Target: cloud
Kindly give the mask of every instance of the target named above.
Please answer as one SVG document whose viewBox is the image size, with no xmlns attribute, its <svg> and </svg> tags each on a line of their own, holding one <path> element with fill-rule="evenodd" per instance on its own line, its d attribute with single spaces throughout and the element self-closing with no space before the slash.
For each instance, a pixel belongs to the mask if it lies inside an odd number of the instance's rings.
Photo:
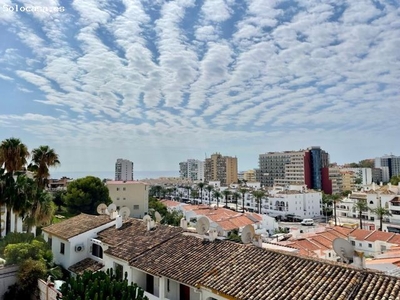
<svg viewBox="0 0 400 300">
<path fill-rule="evenodd" d="M 51 6 L 66 5 L 66 12 L 50 15 L 1 14 L 0 29 L 8 35 L 0 50 L 0 84 L 17 105 L 4 104 L 6 110 L 0 117 L 2 128 L 28 139 L 45 139 L 62 147 L 76 147 L 79 154 L 92 148 L 109 157 L 127 154 L 152 166 L 157 164 L 148 156 L 156 149 L 162 149 L 168 168 L 175 168 L 179 161 L 214 151 L 225 152 L 238 149 L 239 160 L 248 161 L 247 156 L 254 156 L 254 165 L 245 168 L 256 167 L 258 152 L 288 150 L 319 144 L 328 151 L 335 149 L 330 158 L 344 161 L 344 151 L 337 145 L 338 141 L 353 148 L 362 145 L 365 149 L 357 155 L 368 155 L 368 145 L 381 144 L 370 152 L 390 152 L 395 143 L 384 139 L 382 135 L 396 136 L 397 130 L 393 123 L 400 107 L 398 83 L 400 79 L 400 7 L 396 2 L 346 1 L 292 1 L 290 5 L 282 1 L 260 0 L 235 1 L 231 0 L 207 0 L 201 3 L 193 0 L 160 1 L 124 0 L 119 2 L 78 0 L 68 3 L 48 0 L 41 4 Z M 246 146 L 236 147 L 245 141 Z"/>
</svg>

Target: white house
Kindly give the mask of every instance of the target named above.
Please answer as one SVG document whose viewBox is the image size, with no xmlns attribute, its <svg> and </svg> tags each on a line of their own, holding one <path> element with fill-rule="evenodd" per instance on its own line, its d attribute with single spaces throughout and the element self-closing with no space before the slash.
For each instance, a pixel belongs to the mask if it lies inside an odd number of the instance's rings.
<svg viewBox="0 0 400 300">
<path fill-rule="evenodd" d="M 42 229 L 45 241 L 46 240 L 51 247 L 54 257 L 54 262 L 61 265 L 66 269 L 88 257 L 98 260 L 99 253 L 102 252 L 96 247 L 96 243 L 91 240 L 96 237 L 99 232 L 116 224 L 116 219 L 112 219 L 109 215 L 90 215 L 81 213 L 81 214 L 59 223 L 53 224 Z"/>
<path fill-rule="evenodd" d="M 23 232 L 27 232 L 27 228 L 24 223 L 22 218 L 15 214 L 13 210 L 11 210 L 10 227 L 10 232 L 17 232 L 21 233 Z M 6 207 L 5 205 L 1 206 L 0 204 L 0 237 L 2 237 L 6 235 L 6 224 L 7 212 Z M 35 235 L 36 231 L 36 226 L 32 226 L 31 232 Z"/>
</svg>

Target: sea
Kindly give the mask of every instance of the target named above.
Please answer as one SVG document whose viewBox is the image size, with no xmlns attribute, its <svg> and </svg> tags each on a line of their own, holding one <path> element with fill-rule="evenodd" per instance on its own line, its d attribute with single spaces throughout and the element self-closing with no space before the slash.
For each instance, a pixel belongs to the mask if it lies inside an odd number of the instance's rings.
<svg viewBox="0 0 400 300">
<path fill-rule="evenodd" d="M 115 173 L 107 171 L 83 172 L 82 171 L 78 172 L 59 172 L 55 171 L 50 173 L 50 178 L 55 179 L 59 179 L 63 177 L 67 177 L 72 179 L 76 179 L 81 178 L 88 176 L 93 176 L 97 177 L 101 179 L 115 179 Z M 134 171 L 133 178 L 134 176 L 134 180 L 151 179 L 156 179 L 162 177 L 179 177 L 179 172 L 175 170 L 173 171 Z"/>
</svg>

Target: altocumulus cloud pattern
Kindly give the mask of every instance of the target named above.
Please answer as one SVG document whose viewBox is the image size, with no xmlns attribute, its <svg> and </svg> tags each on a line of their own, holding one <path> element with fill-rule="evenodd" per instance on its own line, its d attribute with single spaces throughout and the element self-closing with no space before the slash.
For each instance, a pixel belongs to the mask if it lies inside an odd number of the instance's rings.
<svg viewBox="0 0 400 300">
<path fill-rule="evenodd" d="M 258 153 L 296 149 L 318 144 L 331 153 L 331 160 L 344 162 L 382 154 L 399 146 L 398 135 L 400 103 L 400 6 L 398 1 L 343 0 L 305 1 L 243 0 L 178 0 L 174 1 L 148 0 L 97 1 L 93 0 L 60 1 L 52 0 L 15 2 L 6 0 L 0 15 L 0 86 L 1 90 L 0 137 L 18 136 L 32 148 L 44 142 L 59 151 L 65 168 L 81 171 L 82 165 L 93 170 L 111 169 L 116 157 L 123 156 L 139 162 L 139 169 L 177 170 L 177 163 L 190 157 L 203 158 L 205 153 L 219 151 L 227 155 L 238 155 L 240 168 L 257 167 Z M 23 12 L 6 9 L 17 4 L 21 6 L 62 7 L 62 11 Z"/>
</svg>

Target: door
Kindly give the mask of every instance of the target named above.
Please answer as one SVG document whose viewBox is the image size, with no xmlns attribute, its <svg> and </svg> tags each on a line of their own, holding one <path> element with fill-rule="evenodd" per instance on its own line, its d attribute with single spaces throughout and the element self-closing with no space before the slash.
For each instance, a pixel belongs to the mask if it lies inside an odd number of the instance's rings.
<svg viewBox="0 0 400 300">
<path fill-rule="evenodd" d="M 148 274 L 146 274 L 146 292 L 150 293 L 150 294 L 154 295 L 154 277 L 152 275 Z"/>
<path fill-rule="evenodd" d="M 180 284 L 180 298 L 178 299 L 183 300 L 190 300 L 190 287 L 185 285 Z"/>
</svg>

